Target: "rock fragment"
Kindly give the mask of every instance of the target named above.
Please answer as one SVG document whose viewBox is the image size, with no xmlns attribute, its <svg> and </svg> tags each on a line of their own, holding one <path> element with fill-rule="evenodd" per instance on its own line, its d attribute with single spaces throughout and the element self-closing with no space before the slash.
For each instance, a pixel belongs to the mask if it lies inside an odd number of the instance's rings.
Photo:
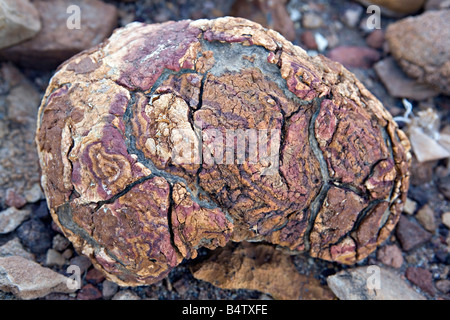
<svg viewBox="0 0 450 320">
<path fill-rule="evenodd" d="M 26 67 L 36 69 L 48 69 L 55 68 L 60 63 L 83 50 L 93 47 L 110 35 L 112 31 L 116 26 L 118 14 L 115 6 L 96 0 L 43 0 L 33 2 L 41 17 L 42 25 L 42 29 L 36 36 L 31 39 L 1 51 L 0 57 L 7 60 Z M 73 6 L 77 6 L 75 10 L 69 11 Z M 101 15 L 102 19 L 98 19 Z"/>
<path fill-rule="evenodd" d="M 397 226 L 396 230 L 396 234 L 401 244 L 403 249 L 407 251 L 411 250 L 425 243 L 430 240 L 431 234 L 422 228 L 420 225 L 413 221 L 402 215 Z"/>
<path fill-rule="evenodd" d="M 0 0 L 0 19 L 1 23 L 0 32 L 0 50 L 18 43 L 33 37 L 41 30 L 40 14 L 29 0 Z"/>
<path fill-rule="evenodd" d="M 418 16 L 406 18 L 389 25 L 386 32 L 386 39 L 389 44 L 390 51 L 406 74 L 420 82 L 431 85 L 445 94 L 450 95 L 450 10 L 441 10 L 439 11 L 428 11 Z"/>
<path fill-rule="evenodd" d="M 425 300 L 425 297 L 418 293 L 394 272 L 388 269 L 377 266 L 366 266 L 345 270 L 340 272 L 327 278 L 328 285 L 336 296 L 342 300 Z"/>
<path fill-rule="evenodd" d="M 0 211 L 0 234 L 5 234 L 10 232 L 14 230 L 26 219 L 30 216 L 31 212 L 29 209 L 19 210 L 13 207 L 11 207 L 5 210 Z"/>
<path fill-rule="evenodd" d="M 9 257 L 0 257 L 0 290 L 13 293 L 17 297 L 21 299 L 34 299 L 46 296 L 46 295 L 54 292 L 67 293 L 75 292 L 74 290 L 69 288 L 67 285 L 68 278 L 47 268 L 41 266 L 37 263 L 18 256 L 13 256 Z"/>
<path fill-rule="evenodd" d="M 289 300 L 300 300 L 333 299 L 333 295 L 325 287 L 320 285 L 318 280 L 298 273 L 295 269 L 290 256 L 276 250 L 273 246 L 261 244 L 253 244 L 245 242 L 235 247 L 231 245 L 224 248 L 217 249 L 209 259 L 193 267 L 193 274 L 195 278 L 209 282 L 218 287 L 225 289 L 247 289 L 256 290 L 270 294 L 274 299 Z"/>
</svg>

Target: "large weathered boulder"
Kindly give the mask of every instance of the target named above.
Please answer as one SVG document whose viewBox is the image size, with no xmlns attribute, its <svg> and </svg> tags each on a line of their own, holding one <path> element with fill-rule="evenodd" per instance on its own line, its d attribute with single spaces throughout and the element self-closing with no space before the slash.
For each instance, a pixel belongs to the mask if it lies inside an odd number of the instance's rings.
<svg viewBox="0 0 450 320">
<path fill-rule="evenodd" d="M 343 66 L 322 56 L 312 58 L 302 49 L 291 44 L 276 32 L 244 19 L 227 17 L 213 20 L 183 21 L 149 25 L 134 23 L 116 31 L 106 42 L 80 54 L 63 64 L 50 82 L 40 109 L 36 141 L 43 175 L 43 185 L 52 217 L 78 250 L 91 258 L 96 267 L 104 271 L 108 278 L 123 285 L 138 285 L 152 283 L 165 276 L 185 258 L 194 258 L 199 247 L 214 249 L 231 241 L 265 241 L 295 252 L 307 251 L 313 257 L 350 264 L 364 258 L 389 236 L 399 218 L 409 184 L 409 142 L 380 102 Z"/>
</svg>

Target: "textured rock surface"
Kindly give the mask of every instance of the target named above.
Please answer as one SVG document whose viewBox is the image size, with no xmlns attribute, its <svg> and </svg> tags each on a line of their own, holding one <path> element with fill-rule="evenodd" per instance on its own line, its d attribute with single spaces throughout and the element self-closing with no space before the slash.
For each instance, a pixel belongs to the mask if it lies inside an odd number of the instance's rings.
<svg viewBox="0 0 450 320">
<path fill-rule="evenodd" d="M 35 37 L 0 52 L 0 57 L 29 68 L 38 69 L 54 68 L 60 63 L 81 51 L 96 45 L 111 34 L 112 30 L 116 27 L 117 19 L 117 11 L 115 7 L 98 0 L 41 0 L 33 2 L 41 17 L 42 25 L 42 29 Z M 74 5 L 79 8 L 79 25 L 76 24 L 77 20 L 77 11 L 71 11 Z"/>
<path fill-rule="evenodd" d="M 37 107 L 40 101 L 40 95 L 33 86 L 16 68 L 9 64 L 1 64 L 0 67 L 0 207 L 14 206 L 20 203 L 23 204 L 23 200 L 33 202 L 39 200 L 40 196 L 32 196 L 36 189 L 40 194 L 39 179 L 39 162 L 34 139 L 36 128 Z"/>
<path fill-rule="evenodd" d="M 295 252 L 307 251 L 314 257 L 351 264 L 365 257 L 390 235 L 399 218 L 409 183 L 409 142 L 377 99 L 343 66 L 322 56 L 312 58 L 277 33 L 245 19 L 220 18 L 215 20 L 184 21 L 150 25 L 134 23 L 116 31 L 106 42 L 73 58 L 62 65 L 50 83 L 40 109 L 36 140 L 43 174 L 42 180 L 52 217 L 78 250 L 88 256 L 110 279 L 123 285 L 139 285 L 158 281 L 185 258 L 195 257 L 197 248 L 223 246 L 230 240 L 266 241 Z M 245 132 L 259 132 L 259 144 L 268 146 L 266 154 L 261 152 L 252 161 L 249 149 L 243 154 L 235 146 Z M 267 155 L 273 148 L 276 158 Z M 230 131 L 235 134 L 226 142 Z"/>
<path fill-rule="evenodd" d="M 68 278 L 47 268 L 41 266 L 37 263 L 18 256 L 12 256 L 10 257 L 0 257 L 0 290 L 13 293 L 17 297 L 23 299 L 34 299 L 46 296 L 48 293 L 57 292 L 69 293 L 75 291 L 68 288 L 67 283 Z"/>
<path fill-rule="evenodd" d="M 193 276 L 198 279 L 207 281 L 221 288 L 228 289 L 249 289 L 261 291 L 270 294 L 274 299 L 289 300 L 331 300 L 335 297 L 328 288 L 320 284 L 320 281 L 312 277 L 308 277 L 297 272 L 292 261 L 290 256 L 276 249 L 272 246 L 265 244 L 255 244 L 244 242 L 238 245 L 232 244 L 222 249 L 218 249 L 205 261 L 193 267 Z"/>
<path fill-rule="evenodd" d="M 339 299 L 344 300 L 425 300 L 425 297 L 418 293 L 404 280 L 400 278 L 397 274 L 390 270 L 376 266 L 366 266 L 342 271 L 337 274 L 327 278 L 327 282 L 330 288 Z"/>
<path fill-rule="evenodd" d="M 28 39 L 37 34 L 41 28 L 41 24 L 39 14 L 35 7 L 27 0 L 0 0 L 0 49 L 7 47 Z"/>
<path fill-rule="evenodd" d="M 386 32 L 386 36 L 391 52 L 405 72 L 411 77 L 419 81 L 433 85 L 442 92 L 448 95 L 450 94 L 450 10 L 441 10 L 437 11 L 428 11 L 417 17 L 409 17 L 389 25 Z"/>
</svg>

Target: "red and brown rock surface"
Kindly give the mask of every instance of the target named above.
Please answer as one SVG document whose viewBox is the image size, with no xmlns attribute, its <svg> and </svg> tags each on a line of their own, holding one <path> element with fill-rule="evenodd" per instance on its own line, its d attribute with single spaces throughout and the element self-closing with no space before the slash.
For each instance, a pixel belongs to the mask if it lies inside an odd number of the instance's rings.
<svg viewBox="0 0 450 320">
<path fill-rule="evenodd" d="M 149 25 L 134 23 L 116 31 L 105 43 L 74 57 L 62 65 L 50 83 L 40 108 L 36 140 L 43 174 L 43 186 L 53 218 L 78 251 L 90 257 L 95 266 L 106 274 L 108 278 L 122 285 L 139 285 L 152 283 L 165 276 L 185 258 L 193 258 L 200 247 L 214 248 L 225 245 L 229 241 L 264 241 L 295 252 L 307 251 L 313 257 L 350 264 L 364 258 L 389 236 L 399 218 L 409 184 L 409 142 L 379 101 L 343 66 L 322 56 L 312 58 L 277 33 L 248 20 L 237 18 L 221 18 L 213 20 L 183 21 Z"/>
</svg>

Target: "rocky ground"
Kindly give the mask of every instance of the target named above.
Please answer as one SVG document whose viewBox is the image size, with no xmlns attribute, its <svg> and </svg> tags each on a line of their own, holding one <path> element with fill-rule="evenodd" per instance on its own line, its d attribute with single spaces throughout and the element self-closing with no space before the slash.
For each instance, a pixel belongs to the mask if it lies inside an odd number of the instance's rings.
<svg viewBox="0 0 450 320">
<path fill-rule="evenodd" d="M 12 27 L 21 29 L 0 45 L 0 106 L 0 299 L 326 299 L 375 298 L 374 292 L 366 288 L 371 266 L 377 265 L 382 284 L 376 297 L 445 300 L 450 298 L 450 162 L 449 33 L 449 1 L 371 1 L 383 6 L 379 30 L 369 29 L 372 13 L 366 13 L 367 1 L 324 0 L 314 1 L 287 0 L 233 1 L 153 0 L 117 1 L 77 0 L 82 9 L 81 32 L 66 28 L 68 1 L 64 0 L 33 1 L 34 7 L 25 6 L 30 23 Z M 39 185 L 39 169 L 33 140 L 38 107 L 47 85 L 58 64 L 81 50 L 91 47 L 109 35 L 113 29 L 134 21 L 152 23 L 170 20 L 212 18 L 227 15 L 243 16 L 277 30 L 294 43 L 303 47 L 312 55 L 323 54 L 347 66 L 398 120 L 411 139 L 414 150 L 411 173 L 411 185 L 403 214 L 393 234 L 377 251 L 355 266 L 345 266 L 299 255 L 289 256 L 266 245 L 241 244 L 210 252 L 204 248 L 195 260 L 183 263 L 171 272 L 167 278 L 151 286 L 122 288 L 107 280 L 91 266 L 89 259 L 77 254 L 52 221 Z M 70 290 L 66 284 L 70 265 L 79 266 L 82 276 L 81 290 Z M 222 277 L 226 272 L 234 277 Z M 101 12 L 105 18 L 97 19 Z M 31 40 L 18 38 L 17 34 Z M 403 3 L 399 8 L 394 3 Z"/>
</svg>

